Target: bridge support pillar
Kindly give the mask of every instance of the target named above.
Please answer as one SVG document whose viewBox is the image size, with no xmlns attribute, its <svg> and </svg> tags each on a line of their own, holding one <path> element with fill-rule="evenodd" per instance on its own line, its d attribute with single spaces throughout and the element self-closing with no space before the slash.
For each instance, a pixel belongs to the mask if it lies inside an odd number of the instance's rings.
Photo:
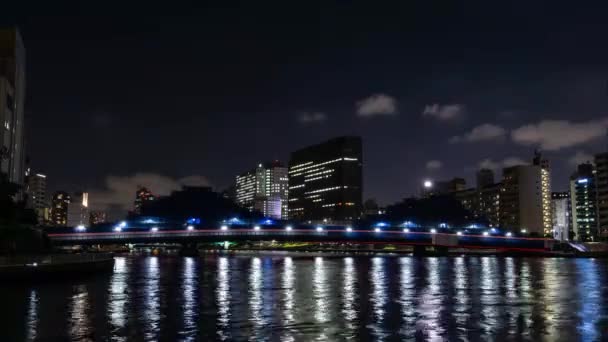
<svg viewBox="0 0 608 342">
<path fill-rule="evenodd" d="M 179 252 L 180 256 L 199 256 L 199 252 L 198 250 L 197 243 L 185 243 L 183 244 L 182 244 L 180 249 Z"/>
<path fill-rule="evenodd" d="M 434 250 L 437 255 L 447 255 L 448 253 L 448 247 L 444 246 L 434 246 Z"/>
<path fill-rule="evenodd" d="M 413 255 L 416 256 L 422 256 L 427 254 L 426 250 L 426 246 L 422 246 L 416 245 L 414 246 L 413 247 Z"/>
</svg>

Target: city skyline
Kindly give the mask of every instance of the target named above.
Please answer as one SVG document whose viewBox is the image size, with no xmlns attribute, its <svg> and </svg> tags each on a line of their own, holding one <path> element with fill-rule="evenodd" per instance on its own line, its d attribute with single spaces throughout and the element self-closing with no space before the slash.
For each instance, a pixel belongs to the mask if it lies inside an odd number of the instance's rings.
<svg viewBox="0 0 608 342">
<path fill-rule="evenodd" d="M 27 13 L 19 3 L 0 24 L 19 26 L 27 51 L 28 83 L 26 109 L 28 147 L 32 169 L 49 175 L 49 191 L 89 191 L 93 207 L 132 204 L 132 188 L 148 180 L 153 191 L 163 196 L 181 184 L 209 184 L 219 191 L 231 185 L 236 174 L 261 161 L 278 159 L 286 163 L 290 151 L 341 135 L 362 135 L 365 156 L 364 199 L 375 198 L 384 205 L 417 193 L 423 179 L 443 180 L 463 176 L 473 186 L 475 172 L 482 166 L 493 168 L 499 177 L 503 167 L 526 160 L 537 146 L 552 163 L 552 189 L 558 191 L 567 190 L 569 177 L 579 162 L 592 161 L 592 155 L 606 151 L 606 99 L 605 66 L 594 62 L 606 55 L 606 47 L 596 43 L 600 30 L 592 30 L 580 17 L 588 11 L 567 22 L 559 21 L 559 16 L 545 16 L 544 7 L 528 6 L 526 13 L 519 13 L 517 3 L 504 5 L 502 13 L 483 18 L 480 7 L 456 7 L 434 17 L 427 13 L 427 5 L 412 4 L 397 8 L 378 9 L 383 19 L 370 16 L 368 24 L 356 20 L 368 9 L 355 5 L 325 5 L 321 11 L 306 11 L 277 18 L 268 14 L 263 7 L 201 10 L 186 18 L 166 18 L 158 25 L 162 9 L 151 7 L 135 18 L 128 15 L 135 9 L 126 7 L 125 17 L 118 17 L 107 10 L 84 6 L 79 17 L 69 17 L 70 8 L 37 9 Z M 430 19 L 453 29 L 452 35 L 423 29 Z M 249 30 L 248 23 L 255 15 L 269 24 Z M 343 12 L 335 22 L 326 22 L 324 14 Z M 510 22 L 521 22 L 527 30 L 512 30 Z M 49 154 L 45 152 L 51 142 L 56 150 L 70 153 Z M 253 43 L 260 46 L 255 55 L 249 51 Z M 114 26 L 100 25 L 111 20 Z M 547 40 L 549 31 L 556 36 Z M 559 23 L 561 31 L 552 30 Z"/>
</svg>

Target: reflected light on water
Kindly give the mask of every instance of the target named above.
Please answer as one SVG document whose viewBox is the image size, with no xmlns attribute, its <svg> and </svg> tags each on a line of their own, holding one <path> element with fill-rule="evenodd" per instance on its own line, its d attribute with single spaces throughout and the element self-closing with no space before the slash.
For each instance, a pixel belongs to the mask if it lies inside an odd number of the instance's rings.
<svg viewBox="0 0 608 342">
<path fill-rule="evenodd" d="M 468 290 L 469 288 L 468 271 L 465 257 L 460 256 L 453 259 L 454 267 L 454 287 L 455 299 L 454 297 L 455 305 L 453 315 L 458 326 L 465 327 L 470 317 L 470 313 L 471 301 Z M 459 331 L 459 338 L 466 338 L 466 331 Z"/>
<path fill-rule="evenodd" d="M 357 298 L 356 293 L 357 288 L 356 285 L 356 270 L 354 266 L 354 261 L 352 257 L 348 257 L 344 259 L 343 280 L 343 307 L 342 311 L 347 322 L 348 329 L 355 330 L 355 321 L 357 317 L 356 306 L 356 302 Z"/>
<path fill-rule="evenodd" d="M 409 257 L 400 257 L 399 262 L 400 273 L 399 280 L 399 285 L 400 297 L 399 302 L 401 309 L 401 314 L 403 323 L 399 333 L 409 339 L 414 338 L 417 318 L 415 306 L 416 294 L 414 276 L 412 271 L 413 263 L 413 259 Z"/>
<path fill-rule="evenodd" d="M 158 339 L 161 318 L 160 313 L 160 277 L 158 256 L 151 256 L 147 261 L 147 265 L 145 277 L 144 314 L 144 319 L 146 323 L 144 334 L 146 340 L 154 340 Z"/>
<path fill-rule="evenodd" d="M 386 276 L 384 268 L 385 259 L 381 257 L 373 257 L 372 262 L 371 275 L 370 275 L 372 286 L 372 294 L 370 300 L 372 304 L 374 321 L 372 328 L 374 336 L 378 340 L 383 340 L 387 335 L 382 328 L 383 322 L 384 324 L 385 309 L 387 298 L 386 291 L 387 293 Z"/>
<path fill-rule="evenodd" d="M 498 311 L 499 305 L 499 297 L 498 293 L 500 277 L 498 273 L 496 264 L 497 260 L 495 257 L 481 257 L 481 293 L 480 300 L 482 307 L 482 313 L 484 320 L 480 322 L 480 325 L 487 336 L 492 336 L 496 332 L 495 330 L 498 326 L 498 319 L 500 315 Z"/>
<path fill-rule="evenodd" d="M 313 294 L 315 310 L 314 311 L 314 317 L 317 323 L 321 325 L 320 330 L 321 330 L 317 340 L 323 341 L 328 339 L 326 332 L 326 324 L 329 320 L 328 311 L 329 307 L 328 303 L 329 299 L 329 286 L 327 282 L 326 266 L 322 257 L 315 257 L 314 263 L 313 280 L 312 278 L 313 286 Z"/>
<path fill-rule="evenodd" d="M 129 294 L 127 286 L 129 271 L 125 257 L 115 257 L 114 269 L 110 283 L 110 301 L 108 306 L 110 319 L 114 332 L 117 336 L 116 340 L 125 341 L 127 337 L 123 336 L 124 332 L 123 329 L 125 329 L 127 312 L 126 311 L 126 305 L 129 300 Z"/>
<path fill-rule="evenodd" d="M 251 320 L 256 329 L 255 333 L 259 338 L 260 330 L 266 323 L 265 319 L 261 312 L 262 308 L 262 280 L 263 273 L 262 266 L 262 260 L 258 257 L 254 257 L 251 261 L 249 280 L 249 303 Z"/>
<path fill-rule="evenodd" d="M 76 286 L 76 293 L 71 297 L 70 314 L 70 329 L 69 329 L 72 340 L 80 340 L 85 338 L 90 333 L 91 329 L 89 318 L 87 311 L 89 308 L 89 295 L 85 285 Z"/>
<path fill-rule="evenodd" d="M 38 315 L 38 311 L 39 299 L 36 290 L 32 289 L 30 292 L 27 315 L 27 327 L 26 340 L 31 341 L 35 340 L 37 335 Z"/>
<path fill-rule="evenodd" d="M 418 307 L 420 308 L 421 319 L 417 322 L 418 324 L 416 330 L 425 332 L 427 339 L 433 341 L 437 340 L 439 341 L 444 331 L 440 324 L 440 313 L 443 309 L 439 273 L 439 258 L 435 257 L 431 257 L 426 259 L 427 285 L 422 292 L 422 296 L 420 298 Z"/>
<path fill-rule="evenodd" d="M 194 258 L 190 257 L 186 257 L 184 260 L 182 279 L 183 279 L 182 285 L 183 299 L 183 320 L 184 330 L 181 334 L 185 335 L 185 340 L 191 341 L 195 339 L 196 331 L 197 306 L 196 301 L 197 285 L 196 262 Z"/>
<path fill-rule="evenodd" d="M 288 327 L 295 323 L 293 310 L 294 310 L 295 277 L 295 273 L 293 261 L 291 257 L 284 257 L 283 272 L 281 283 L 284 290 L 283 295 L 283 309 L 284 313 L 283 315 L 284 319 L 283 324 Z M 282 341 L 290 342 L 295 340 L 291 330 L 287 328 L 281 338 Z"/>
<path fill-rule="evenodd" d="M 227 331 L 230 324 L 230 307 L 231 301 L 230 288 L 230 284 L 229 261 L 227 257 L 219 257 L 217 268 L 218 266 L 217 282 L 216 295 L 218 311 L 218 335 L 221 340 L 225 340 L 231 338 Z"/>
<path fill-rule="evenodd" d="M 580 309 L 578 313 L 580 321 L 578 327 L 580 331 L 582 341 L 594 341 L 598 340 L 598 320 L 601 316 L 600 302 L 602 301 L 601 294 L 602 285 L 600 281 L 597 260 L 594 259 L 588 260 L 579 259 L 575 261 L 578 274 L 580 281 L 578 284 L 580 302 Z M 608 329 L 605 327 L 599 329 Z"/>
</svg>

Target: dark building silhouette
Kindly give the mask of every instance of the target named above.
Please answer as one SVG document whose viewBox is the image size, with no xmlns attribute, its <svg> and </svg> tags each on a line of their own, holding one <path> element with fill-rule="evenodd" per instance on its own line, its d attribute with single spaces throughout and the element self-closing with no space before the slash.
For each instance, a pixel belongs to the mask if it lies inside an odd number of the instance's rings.
<svg viewBox="0 0 608 342">
<path fill-rule="evenodd" d="M 360 137 L 346 136 L 332 139 L 317 145 L 310 146 L 291 153 L 289 165 L 289 219 L 318 221 L 322 220 L 337 221 L 348 221 L 357 219 L 360 215 L 362 207 L 362 142 Z"/>
<path fill-rule="evenodd" d="M 174 191 L 171 195 L 160 197 L 153 201 L 144 202 L 141 208 L 141 215 L 145 216 L 160 217 L 168 220 L 177 221 L 182 221 L 193 217 L 201 219 L 201 224 L 207 225 L 213 228 L 222 220 L 234 217 L 238 217 L 242 219 L 257 218 L 262 216 L 257 213 L 249 211 L 240 207 L 219 193 L 212 191 L 210 187 L 195 187 L 185 186 L 179 191 Z"/>
<path fill-rule="evenodd" d="M 137 214 L 141 214 L 141 209 L 145 202 L 146 203 L 155 200 L 155 196 L 145 187 L 139 187 L 139 188 L 136 192 L 136 197 L 134 203 L 134 213 Z"/>
<path fill-rule="evenodd" d="M 479 189 L 496 184 L 495 183 L 494 178 L 494 172 L 490 169 L 485 169 L 485 168 L 477 171 L 476 176 L 476 184 L 478 189 Z"/>
</svg>

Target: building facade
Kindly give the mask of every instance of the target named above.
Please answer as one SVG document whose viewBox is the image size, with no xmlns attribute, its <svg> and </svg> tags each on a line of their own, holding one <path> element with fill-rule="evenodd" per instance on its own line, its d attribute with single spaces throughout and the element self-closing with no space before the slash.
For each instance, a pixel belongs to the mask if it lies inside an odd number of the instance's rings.
<svg viewBox="0 0 608 342">
<path fill-rule="evenodd" d="M 561 241 L 566 241 L 570 239 L 570 196 L 569 192 L 552 192 L 552 209 L 553 235 L 554 239 Z"/>
<path fill-rule="evenodd" d="M 587 163 L 578 166 L 577 171 L 571 176 L 570 183 L 570 200 L 571 210 L 572 230 L 574 234 L 574 239 L 578 241 L 596 241 L 600 238 L 598 221 L 597 198 L 597 184 L 593 164 Z"/>
<path fill-rule="evenodd" d="M 532 234 L 539 236 L 552 235 L 552 229 L 551 200 L 550 196 L 551 190 L 548 163 L 543 162 L 543 166 L 539 165 L 519 165 L 503 169 L 503 178 L 502 187 L 500 195 L 500 226 L 506 229 L 515 230 Z"/>
<path fill-rule="evenodd" d="M 288 169 L 279 162 L 275 161 L 260 164 L 255 168 L 236 177 L 235 190 L 235 199 L 237 204 L 251 211 L 256 210 L 262 213 L 265 217 L 269 217 L 277 219 L 286 219 L 288 216 Z"/>
<path fill-rule="evenodd" d="M 27 177 L 27 201 L 28 207 L 34 210 L 37 216 L 38 224 L 43 225 L 50 221 L 49 209 L 49 202 L 47 197 L 46 188 L 47 182 L 46 175 L 38 173 L 36 174 L 32 174 Z"/>
<path fill-rule="evenodd" d="M 92 211 L 90 212 L 89 221 L 90 225 L 102 224 L 103 223 L 107 222 L 107 217 L 105 212 L 101 211 Z"/>
<path fill-rule="evenodd" d="M 360 216 L 362 208 L 362 142 L 360 137 L 337 137 L 320 144 L 301 149 L 291 153 L 289 165 L 289 217 L 298 220 L 323 221 L 330 221 L 341 222 L 355 220 Z"/>
<path fill-rule="evenodd" d="M 145 187 L 139 187 L 137 191 L 136 190 L 134 205 L 134 213 L 139 215 L 140 213 L 141 215 L 142 206 L 146 203 L 150 201 L 154 201 L 156 197 L 152 194 L 152 192 Z"/>
<path fill-rule="evenodd" d="M 604 239 L 604 240 L 608 238 L 608 152 L 605 153 L 597 154 L 594 159 L 596 171 L 597 201 L 598 218 L 600 238 Z"/>
<path fill-rule="evenodd" d="M 490 169 L 486 169 L 485 168 L 478 170 L 476 173 L 476 184 L 478 189 L 486 187 L 495 184 L 494 176 L 494 172 Z"/>
<path fill-rule="evenodd" d="M 75 227 L 79 225 L 89 225 L 90 221 L 89 211 L 88 204 L 88 192 L 82 192 L 80 193 L 75 193 L 67 207 L 67 227 Z"/>
<path fill-rule="evenodd" d="M 1 29 L 0 34 L 0 124 L 3 124 L 0 128 L 0 171 L 8 176 L 9 181 L 23 186 L 25 172 L 24 165 L 25 161 L 24 116 L 25 88 L 25 49 L 19 32 L 15 29 Z"/>
<path fill-rule="evenodd" d="M 488 227 L 500 227 L 500 196 L 502 184 L 498 183 L 496 184 L 490 184 L 483 187 L 474 189 L 472 188 L 456 192 L 453 193 L 454 198 L 458 200 L 473 216 L 469 219 L 482 221 L 487 220 Z"/>
<path fill-rule="evenodd" d="M 55 192 L 52 198 L 51 209 L 51 224 L 58 226 L 67 226 L 67 220 L 68 206 L 71 201 L 71 196 L 67 192 L 59 191 Z"/>
</svg>

